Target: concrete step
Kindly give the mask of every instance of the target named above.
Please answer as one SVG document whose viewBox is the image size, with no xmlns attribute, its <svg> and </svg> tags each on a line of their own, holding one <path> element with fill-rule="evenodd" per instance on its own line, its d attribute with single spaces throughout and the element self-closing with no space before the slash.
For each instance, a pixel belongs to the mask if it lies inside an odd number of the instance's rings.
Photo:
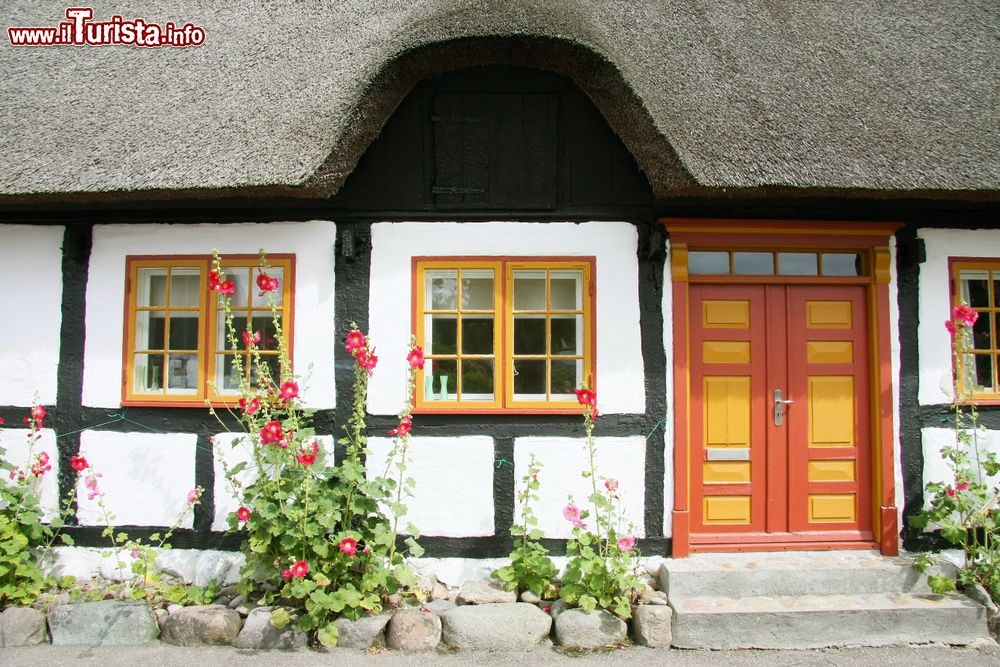
<svg viewBox="0 0 1000 667">
<path fill-rule="evenodd" d="M 940 596 L 906 594 L 824 595 L 729 597 L 671 597 L 670 603 L 674 610 L 672 646 L 693 649 L 805 649 L 854 645 L 873 646 L 937 643 L 962 645 L 987 636 L 985 608 L 959 593 Z"/>
<path fill-rule="evenodd" d="M 670 598 L 696 596 L 738 597 L 890 593 L 930 593 L 925 578 L 912 568 L 910 557 L 889 558 L 872 551 L 817 551 L 803 552 L 697 554 L 685 559 L 665 559 L 660 571 L 660 587 Z"/>
</svg>

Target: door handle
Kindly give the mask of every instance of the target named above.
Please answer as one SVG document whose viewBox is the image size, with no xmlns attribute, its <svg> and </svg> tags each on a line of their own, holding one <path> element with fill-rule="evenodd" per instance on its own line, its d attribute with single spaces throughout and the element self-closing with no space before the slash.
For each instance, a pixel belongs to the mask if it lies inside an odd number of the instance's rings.
<svg viewBox="0 0 1000 667">
<path fill-rule="evenodd" d="M 782 426 L 784 417 L 785 406 L 795 402 L 792 400 L 783 400 L 783 394 L 782 389 L 779 388 L 774 390 L 774 409 L 773 407 L 774 423 L 775 426 Z"/>
</svg>

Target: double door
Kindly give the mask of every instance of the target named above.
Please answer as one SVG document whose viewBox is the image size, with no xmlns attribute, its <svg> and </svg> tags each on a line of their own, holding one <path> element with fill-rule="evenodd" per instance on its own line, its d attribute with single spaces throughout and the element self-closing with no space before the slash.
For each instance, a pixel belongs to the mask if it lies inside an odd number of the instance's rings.
<svg viewBox="0 0 1000 667">
<path fill-rule="evenodd" d="M 690 451 L 690 544 L 743 550 L 787 544 L 873 542 L 870 367 L 867 291 L 864 285 L 691 284 L 689 305 Z"/>
</svg>

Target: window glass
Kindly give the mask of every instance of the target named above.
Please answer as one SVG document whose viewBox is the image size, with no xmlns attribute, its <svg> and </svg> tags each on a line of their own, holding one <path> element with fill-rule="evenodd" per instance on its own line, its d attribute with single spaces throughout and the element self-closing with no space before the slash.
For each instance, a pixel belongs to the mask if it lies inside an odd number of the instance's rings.
<svg viewBox="0 0 1000 667">
<path fill-rule="evenodd" d="M 858 254 L 854 253 L 824 253 L 822 256 L 822 272 L 824 276 L 858 276 L 862 275 L 860 268 L 860 258 Z"/>
<path fill-rule="evenodd" d="M 816 253 L 792 253 L 784 252 L 778 254 L 778 271 L 779 275 L 791 275 L 814 276 L 819 274 L 818 259 Z"/>
<path fill-rule="evenodd" d="M 522 311 L 546 309 L 546 276 L 545 271 L 514 271 L 514 309 Z"/>
<path fill-rule="evenodd" d="M 735 274 L 740 275 L 772 275 L 774 272 L 774 258 L 771 252 L 733 252 L 733 269 Z"/>
<path fill-rule="evenodd" d="M 697 275 L 728 275 L 730 272 L 729 259 L 729 252 L 699 251 L 691 251 L 688 255 L 689 273 Z"/>
</svg>

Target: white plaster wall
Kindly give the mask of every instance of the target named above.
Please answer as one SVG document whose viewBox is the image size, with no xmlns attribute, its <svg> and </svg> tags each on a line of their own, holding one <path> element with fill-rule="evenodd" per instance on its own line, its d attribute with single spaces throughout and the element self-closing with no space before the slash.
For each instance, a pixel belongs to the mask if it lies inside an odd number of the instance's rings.
<svg viewBox="0 0 1000 667">
<path fill-rule="evenodd" d="M 941 449 L 946 446 L 956 446 L 956 437 L 954 429 L 944 428 L 923 428 L 921 432 L 924 465 L 922 475 L 922 481 L 924 489 L 929 482 L 944 482 L 950 484 L 955 482 L 954 477 L 947 463 L 941 455 Z M 991 451 L 1000 456 L 1000 431 L 983 429 L 978 436 L 979 449 L 981 454 Z M 988 478 L 992 487 L 1000 482 L 1000 475 L 992 478 Z M 929 498 L 925 497 L 925 508 L 929 506 Z M 969 455 L 975 457 L 971 449 Z"/>
<path fill-rule="evenodd" d="M 27 435 L 29 431 L 25 429 L 5 428 L 0 430 L 0 448 L 6 449 L 6 453 L 2 458 L 14 466 L 29 472 L 35 456 L 41 452 L 48 453 L 51 470 L 45 473 L 37 483 L 43 516 L 47 520 L 53 518 L 58 510 L 58 456 L 55 433 L 52 429 L 42 429 L 38 440 L 32 449 L 30 458 Z M 0 483 L 9 483 L 7 471 L 2 471 Z"/>
<path fill-rule="evenodd" d="M 549 538 L 567 538 L 572 536 L 572 525 L 562 516 L 562 510 L 568 503 L 568 496 L 572 495 L 575 503 L 582 509 L 591 508 L 587 498 L 593 493 L 591 480 L 582 478 L 581 472 L 589 467 L 585 439 L 553 437 L 525 437 L 515 439 L 515 488 L 519 490 L 522 478 L 526 473 L 532 452 L 543 465 L 539 478 L 539 501 L 531 506 L 539 520 L 538 528 Z M 625 437 L 596 437 L 596 467 L 600 476 L 618 480 L 621 505 L 627 523 L 634 524 L 634 536 L 644 537 L 645 470 L 645 439 L 641 436 Z M 593 517 L 587 520 L 589 528 L 594 528 Z M 520 507 L 515 507 L 515 520 L 520 514 Z M 598 480 L 599 491 L 604 483 Z"/>
<path fill-rule="evenodd" d="M 253 457 L 248 438 L 245 433 L 228 432 L 213 435 L 213 440 L 215 444 L 213 460 L 214 474 L 214 512 L 211 531 L 228 531 L 228 515 L 240 507 L 239 497 L 246 486 L 257 479 L 257 468 L 252 464 Z M 332 462 L 334 454 L 334 438 L 328 435 L 320 435 L 315 439 L 319 441 L 321 450 L 325 453 L 328 462 Z M 246 468 L 234 476 L 235 481 L 242 486 L 236 489 L 227 478 L 223 463 L 231 470 L 241 462 L 248 463 Z"/>
<path fill-rule="evenodd" d="M 3 303 L 7 318 L 0 331 L 0 405 L 31 406 L 36 392 L 42 404 L 55 404 L 60 341 L 62 285 L 62 245 L 64 226 L 0 225 L 0 280 L 6 287 L 3 294 Z"/>
<path fill-rule="evenodd" d="M 121 401 L 121 391 L 126 255 L 156 254 L 203 255 L 217 248 L 224 254 L 256 254 L 261 247 L 271 254 L 295 253 L 294 333 L 293 358 L 296 372 L 303 378 L 301 397 L 311 408 L 334 408 L 335 395 L 334 382 L 334 260 L 335 224 L 328 221 L 274 222 L 265 224 L 95 225 L 87 291 L 86 336 L 84 364 L 83 405 L 97 407 L 118 407 Z"/>
<path fill-rule="evenodd" d="M 665 357 L 665 400 L 666 412 L 664 416 L 665 422 L 663 426 L 664 454 L 664 517 L 663 536 L 672 537 L 672 512 L 674 505 L 674 434 L 675 406 L 673 365 L 674 361 L 673 328 L 673 292 L 670 249 L 670 242 L 666 241 L 667 257 L 664 267 L 661 310 L 663 318 L 663 341 Z"/>
<path fill-rule="evenodd" d="M 925 242 L 926 261 L 920 265 L 919 280 L 919 310 L 918 345 L 920 364 L 918 397 L 921 405 L 947 404 L 952 402 L 953 395 L 952 376 L 951 339 L 943 324 L 950 318 L 951 304 L 948 257 L 1000 257 L 1000 230 L 920 229 L 917 236 Z"/>
<path fill-rule="evenodd" d="M 121 433 L 104 431 L 83 431 L 80 452 L 92 466 L 94 472 L 102 474 L 98 482 L 109 510 L 115 516 L 113 525 L 171 526 L 186 505 L 188 492 L 195 487 L 195 462 L 196 438 L 194 434 Z M 98 504 L 98 498 L 89 501 L 82 474 L 77 487 L 78 515 L 81 525 L 107 525 Z M 179 526 L 191 528 L 193 520 L 193 513 L 189 511 Z"/>
<path fill-rule="evenodd" d="M 404 532 L 407 524 L 412 523 L 422 535 L 457 537 L 494 535 L 493 473 L 494 467 L 494 451 L 492 439 L 483 435 L 456 438 L 416 437 L 411 439 L 407 462 L 406 476 L 414 479 L 414 496 L 402 499 L 409 510 L 400 523 L 400 532 Z M 366 468 L 369 478 L 385 474 L 388 455 L 392 447 L 392 439 L 387 437 L 373 437 L 367 442 L 371 453 L 367 460 Z M 389 476 L 395 478 L 398 473 L 394 467 L 389 470 Z"/>
<path fill-rule="evenodd" d="M 379 353 L 379 365 L 370 384 L 368 408 L 372 414 L 385 415 L 396 414 L 405 400 L 406 354 L 411 330 L 411 257 L 418 256 L 595 256 L 597 264 L 596 323 L 596 381 L 599 409 L 604 414 L 645 412 L 644 382 L 639 323 L 637 235 L 633 225 L 618 222 L 564 223 L 490 223 L 379 223 L 372 226 L 372 241 L 369 332 Z"/>
</svg>

